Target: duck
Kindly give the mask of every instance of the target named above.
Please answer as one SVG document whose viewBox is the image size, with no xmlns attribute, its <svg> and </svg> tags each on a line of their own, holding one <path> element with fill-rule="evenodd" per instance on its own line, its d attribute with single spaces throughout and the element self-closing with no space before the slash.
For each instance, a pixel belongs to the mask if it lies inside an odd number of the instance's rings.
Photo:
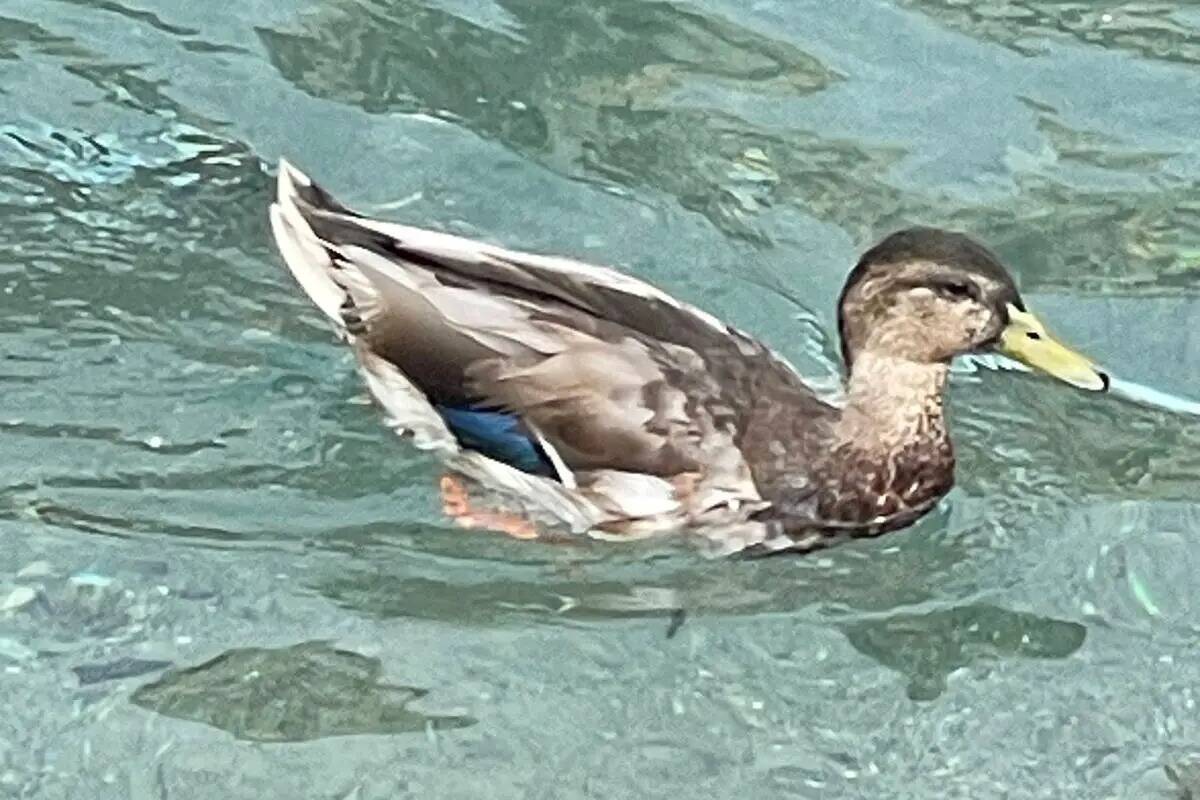
<svg viewBox="0 0 1200 800">
<path fill-rule="evenodd" d="M 284 159 L 269 216 L 275 243 L 291 275 L 352 351 L 361 378 L 392 429 L 438 457 L 445 471 L 439 482 L 444 512 L 461 527 L 494 530 L 520 538 L 628 540 L 679 535 L 718 555 L 810 552 L 847 539 L 876 536 L 906 528 L 933 509 L 954 485 L 955 457 L 944 407 L 951 361 L 957 356 L 993 351 L 1083 391 L 1107 392 L 1111 379 L 1096 363 L 1055 339 L 1024 303 L 1012 276 L 993 252 L 964 233 L 926 227 L 900 229 L 866 250 L 849 272 L 836 303 L 844 376 L 841 400 L 824 399 L 787 360 L 758 339 L 628 273 L 563 257 L 522 252 L 460 236 L 365 216 L 350 209 Z"/>
</svg>

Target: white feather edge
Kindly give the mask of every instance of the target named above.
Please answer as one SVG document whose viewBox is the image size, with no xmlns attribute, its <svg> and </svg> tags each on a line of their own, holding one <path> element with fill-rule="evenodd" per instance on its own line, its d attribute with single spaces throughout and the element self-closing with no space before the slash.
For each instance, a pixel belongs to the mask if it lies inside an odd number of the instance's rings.
<svg viewBox="0 0 1200 800">
<path fill-rule="evenodd" d="M 270 210 L 273 233 L 289 268 L 309 296 L 327 316 L 340 324 L 338 308 L 342 298 L 340 290 L 327 272 L 330 262 L 323 245 L 296 207 L 297 185 L 310 186 L 312 180 L 281 158 L 277 178 L 277 197 Z"/>
<path fill-rule="evenodd" d="M 527 427 L 532 431 L 539 445 L 550 461 L 561 484 L 571 490 L 577 489 L 578 485 L 574 474 L 566 464 L 557 450 L 544 436 L 538 428 L 531 423 L 526 422 Z"/>
</svg>

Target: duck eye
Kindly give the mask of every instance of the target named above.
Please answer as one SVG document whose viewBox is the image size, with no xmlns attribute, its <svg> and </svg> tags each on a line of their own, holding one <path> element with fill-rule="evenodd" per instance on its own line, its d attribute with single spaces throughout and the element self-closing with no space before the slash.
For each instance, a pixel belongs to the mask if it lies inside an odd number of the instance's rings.
<svg viewBox="0 0 1200 800">
<path fill-rule="evenodd" d="M 976 291 L 974 286 L 964 281 L 950 280 L 938 283 L 937 287 L 938 291 L 946 296 L 956 299 L 972 299 L 976 297 Z"/>
</svg>

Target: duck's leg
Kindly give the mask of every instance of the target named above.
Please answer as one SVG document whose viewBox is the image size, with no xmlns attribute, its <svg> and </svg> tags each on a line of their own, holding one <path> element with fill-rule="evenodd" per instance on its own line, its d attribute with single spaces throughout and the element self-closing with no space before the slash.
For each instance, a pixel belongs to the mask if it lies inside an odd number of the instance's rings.
<svg viewBox="0 0 1200 800">
<path fill-rule="evenodd" d="M 459 526 L 468 529 L 487 529 L 497 531 L 519 539 L 531 539 L 538 538 L 539 534 L 534 524 L 524 517 L 509 512 L 484 510 L 475 510 L 471 506 L 468 490 L 462 479 L 451 473 L 446 473 L 439 479 L 444 513 Z"/>
</svg>

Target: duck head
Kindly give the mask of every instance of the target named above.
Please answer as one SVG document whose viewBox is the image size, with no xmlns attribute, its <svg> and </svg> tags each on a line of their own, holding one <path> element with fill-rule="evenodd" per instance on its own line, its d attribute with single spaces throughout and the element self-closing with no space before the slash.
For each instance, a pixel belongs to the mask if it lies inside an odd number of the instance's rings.
<svg viewBox="0 0 1200 800">
<path fill-rule="evenodd" d="M 1026 307 L 1010 274 L 992 252 L 963 234 L 928 228 L 912 228 L 891 235 L 865 253 L 848 277 L 839 300 L 838 313 L 842 352 L 848 374 L 853 372 L 855 360 L 864 353 L 926 364 L 947 363 L 956 355 L 994 350 L 1070 385 L 1090 391 L 1105 391 L 1110 379 L 1092 361 L 1057 341 Z"/>
</svg>

